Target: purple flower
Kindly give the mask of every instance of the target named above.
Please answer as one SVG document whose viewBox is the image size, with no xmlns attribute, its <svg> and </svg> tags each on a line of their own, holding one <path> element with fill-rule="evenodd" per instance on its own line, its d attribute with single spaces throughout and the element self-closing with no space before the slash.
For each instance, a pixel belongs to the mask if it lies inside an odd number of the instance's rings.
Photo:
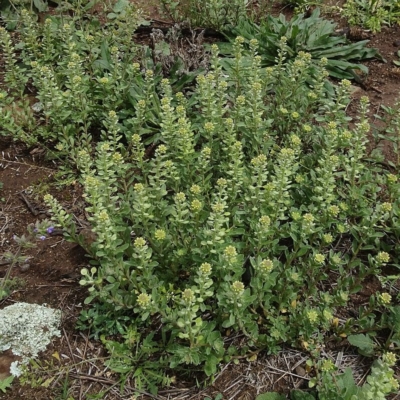
<svg viewBox="0 0 400 400">
<path fill-rule="evenodd" d="M 34 228 L 33 232 L 36 233 L 38 232 L 38 229 L 36 228 Z"/>
<path fill-rule="evenodd" d="M 46 238 L 46 236 L 42 235 L 43 236 L 39 236 L 40 241 L 41 240 L 45 240 Z"/>
<path fill-rule="evenodd" d="M 50 226 L 50 227 L 46 229 L 47 233 L 49 234 L 53 233 L 54 230 L 54 226 Z"/>
</svg>

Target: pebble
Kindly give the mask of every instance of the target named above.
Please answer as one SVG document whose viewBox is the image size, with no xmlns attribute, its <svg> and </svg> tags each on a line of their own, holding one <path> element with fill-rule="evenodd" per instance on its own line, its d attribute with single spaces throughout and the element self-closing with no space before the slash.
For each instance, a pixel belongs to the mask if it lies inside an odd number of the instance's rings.
<svg viewBox="0 0 400 400">
<path fill-rule="evenodd" d="M 21 271 L 25 272 L 26 271 L 30 269 L 30 264 L 28 263 L 24 263 L 26 264 L 22 264 L 19 266 Z"/>
<path fill-rule="evenodd" d="M 295 369 L 296 374 L 303 377 L 307 374 L 306 370 L 301 366 L 297 366 Z"/>
</svg>

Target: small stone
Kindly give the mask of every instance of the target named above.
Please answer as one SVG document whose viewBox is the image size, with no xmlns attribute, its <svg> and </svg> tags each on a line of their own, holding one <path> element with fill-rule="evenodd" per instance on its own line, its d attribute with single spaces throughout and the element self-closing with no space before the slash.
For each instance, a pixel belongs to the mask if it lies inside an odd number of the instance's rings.
<svg viewBox="0 0 400 400">
<path fill-rule="evenodd" d="M 400 39 L 397 39 L 399 40 L 395 40 L 393 43 L 393 46 L 398 47 L 400 47 Z"/>
<path fill-rule="evenodd" d="M 30 269 L 30 265 L 29 263 L 26 263 L 19 265 L 21 271 L 25 272 L 26 271 Z"/>
<path fill-rule="evenodd" d="M 351 85 L 350 88 L 350 94 L 353 95 L 353 96 L 362 91 L 362 90 L 359 86 Z"/>
<path fill-rule="evenodd" d="M 303 377 L 307 374 L 306 370 L 301 366 L 300 365 L 295 368 L 295 370 L 296 374 Z"/>
</svg>

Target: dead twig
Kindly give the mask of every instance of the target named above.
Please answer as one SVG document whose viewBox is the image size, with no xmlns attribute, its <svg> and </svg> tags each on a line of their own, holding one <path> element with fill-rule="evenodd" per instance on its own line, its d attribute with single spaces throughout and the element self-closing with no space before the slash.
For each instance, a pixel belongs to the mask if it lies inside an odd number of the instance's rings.
<svg viewBox="0 0 400 400">
<path fill-rule="evenodd" d="M 19 194 L 20 199 L 24 202 L 30 212 L 35 216 L 37 216 L 39 213 L 39 211 L 35 209 L 35 208 L 29 201 L 25 195 L 21 192 Z"/>
</svg>

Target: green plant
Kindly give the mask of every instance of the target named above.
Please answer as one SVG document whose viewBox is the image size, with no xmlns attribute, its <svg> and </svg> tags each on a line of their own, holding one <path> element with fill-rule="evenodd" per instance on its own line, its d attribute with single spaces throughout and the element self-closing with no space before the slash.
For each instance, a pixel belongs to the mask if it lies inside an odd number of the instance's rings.
<svg viewBox="0 0 400 400">
<path fill-rule="evenodd" d="M 388 106 L 380 106 L 383 112 L 375 117 L 381 121 L 381 126 L 376 126 L 374 130 L 374 134 L 376 149 L 378 151 L 382 151 L 382 148 L 388 140 L 392 145 L 392 147 L 395 157 L 388 158 L 386 162 L 392 167 L 397 168 L 400 164 L 400 119 L 399 115 L 400 107 L 400 99 L 398 99 L 392 107 Z"/>
<path fill-rule="evenodd" d="M 0 380 L 0 390 L 4 393 L 6 393 L 7 389 L 9 389 L 11 386 L 14 379 L 14 375 L 13 377 L 12 375 L 4 379 Z"/>
<path fill-rule="evenodd" d="M 292 7 L 293 7 L 295 12 L 303 12 L 310 9 L 312 7 L 319 7 L 323 6 L 323 0 L 286 0 L 283 2 Z"/>
<path fill-rule="evenodd" d="M 396 66 L 400 66 L 400 61 L 396 60 L 393 60 L 393 62 Z M 400 49 L 397 53 L 397 55 L 400 59 Z"/>
<path fill-rule="evenodd" d="M 340 11 L 342 16 L 346 17 L 350 25 L 359 25 L 371 30 L 373 33 L 381 30 L 382 25 L 391 25 L 400 22 L 400 0 L 347 0 Z"/>
<path fill-rule="evenodd" d="M 227 25 L 236 25 L 241 18 L 245 16 L 249 1 L 247 0 L 212 0 L 208 1 L 194 0 L 183 1 L 179 0 L 160 0 L 162 9 L 174 22 L 187 21 L 193 27 L 213 28 L 217 30 L 221 30 Z"/>
<path fill-rule="evenodd" d="M 352 374 L 351 369 L 347 368 L 343 374 L 335 374 L 336 368 L 331 360 L 325 360 L 320 362 L 319 381 L 317 385 L 318 399 L 325 400 L 370 400 L 374 399 L 381 400 L 385 400 L 387 395 L 395 392 L 399 387 L 399 383 L 394 377 L 394 372 L 392 368 L 395 364 L 396 358 L 393 353 L 385 353 L 382 357 L 375 361 L 371 368 L 371 372 L 368 376 L 363 386 L 359 387 L 355 384 Z M 310 382 L 311 386 L 315 385 L 318 380 L 318 377 Z"/>
<path fill-rule="evenodd" d="M 310 53 L 314 64 L 324 57 L 328 60 L 326 68 L 331 76 L 340 79 L 350 79 L 357 78 L 355 69 L 367 73 L 369 69 L 358 62 L 365 59 L 374 58 L 382 59 L 377 50 L 366 47 L 367 40 L 351 43 L 343 36 L 336 36 L 335 31 L 336 24 L 320 17 L 320 11 L 317 7 L 307 19 L 304 14 L 297 15 L 288 22 L 283 14 L 278 17 L 270 16 L 259 24 L 243 19 L 237 25 L 224 32 L 230 41 L 229 45 L 223 42 L 219 44 L 222 54 L 232 55 L 234 39 L 238 36 L 242 36 L 247 44 L 253 39 L 257 39 L 259 43 L 259 52 L 262 59 L 262 65 L 268 66 L 276 64 L 279 50 L 279 42 L 282 37 L 286 37 L 285 60 L 293 60 L 302 51 Z M 231 63 L 231 59 L 226 60 Z"/>
<path fill-rule="evenodd" d="M 43 24 L 38 23 L 35 16 L 25 10 L 21 10 L 19 30 L 22 41 L 14 45 L 9 34 L 4 28 L 0 28 L 0 44 L 3 48 L 6 66 L 5 81 L 8 90 L 0 90 L 0 130 L 2 134 L 11 136 L 28 144 L 45 143 L 48 148 L 48 156 L 68 161 L 69 165 L 60 167 L 59 176 L 66 176 L 66 181 L 74 179 L 70 169 L 76 165 L 77 150 L 84 148 L 91 153 L 94 137 L 101 137 L 114 129 L 108 124 L 119 122 L 118 129 L 123 134 L 125 142 L 129 142 L 132 130 L 148 136 L 150 142 L 159 129 L 160 106 L 156 88 L 165 73 L 169 73 L 174 90 L 181 90 L 192 83 L 202 62 L 193 56 L 186 58 L 178 38 L 168 36 L 171 40 L 170 45 L 164 43 L 170 53 L 162 58 L 155 48 L 153 55 L 148 48 L 138 52 L 138 47 L 132 40 L 133 33 L 141 20 L 141 14 L 128 1 L 120 0 L 114 4 L 105 24 L 101 27 L 98 20 L 81 18 L 84 11 L 75 12 L 72 17 L 64 15 L 47 17 Z M 35 102 L 32 107 L 33 98 L 25 94 L 27 80 L 35 92 Z M 200 58 L 206 55 L 200 39 L 195 39 Z M 145 76 L 141 72 L 142 67 L 149 69 Z M 116 113 L 116 118 L 109 118 L 109 112 Z"/>
<path fill-rule="evenodd" d="M 91 307 L 82 314 L 81 327 L 90 326 L 112 354 L 108 366 L 125 377 L 133 377 L 137 388 L 148 386 L 153 393 L 191 365 L 213 377 L 219 364 L 235 355 L 266 348 L 271 352 L 277 351 L 282 343 L 307 349 L 315 354 L 327 335 L 336 337 L 387 329 L 391 323 L 395 332 L 399 328 L 388 319 L 387 295 L 383 304 L 378 295 L 371 297 L 370 305 L 341 323 L 334 315 L 351 301 L 351 295 L 361 289 L 365 277 L 385 274 L 381 270 L 388 264 L 397 265 L 399 261 L 396 251 L 399 205 L 397 177 L 377 166 L 372 168 L 366 160 L 366 135 L 369 131 L 367 98 L 361 98 L 359 114 L 352 127 L 345 113 L 350 89 L 350 81 L 341 81 L 333 97 L 327 98 L 324 88 L 326 58 L 314 65 L 309 53 L 300 52 L 295 60 L 284 62 L 287 57 L 285 40 L 279 40 L 276 67 L 262 68 L 256 40 L 250 42 L 250 55 L 244 58 L 243 37 L 235 40 L 233 66 L 227 74 L 223 69 L 216 45 L 212 46 L 211 68 L 207 74 L 198 76 L 196 89 L 190 94 L 174 93 L 168 80 L 162 80 L 156 124 L 162 128 L 153 138 L 154 155 L 149 156 L 138 130 L 133 130 L 127 144 L 123 143 L 116 113 L 110 110 L 102 137 L 93 154 L 83 147 L 77 153 L 77 164 L 80 171 L 94 243 L 82 243 L 92 258 L 92 267 L 83 269 L 81 284 L 88 286 L 89 295 L 85 302 Z M 72 218 L 50 194 L 44 198 L 56 220 L 71 240 L 79 240 Z M 223 333 L 232 330 L 241 332 L 248 342 L 240 349 L 224 346 Z M 148 80 L 153 73 L 144 71 Z"/>
<path fill-rule="evenodd" d="M 208 397 L 204 398 L 204 400 L 221 400 L 223 399 L 223 395 L 221 394 L 217 394 L 214 399 L 212 399 Z"/>
<path fill-rule="evenodd" d="M 399 383 L 394 377 L 393 367 L 396 361 L 396 356 L 392 353 L 385 353 L 383 356 L 374 362 L 371 368 L 371 373 L 367 376 L 366 381 L 361 387 L 357 386 L 355 382 L 350 368 L 346 368 L 345 372 L 341 374 L 337 374 L 337 369 L 330 359 L 320 361 L 317 370 L 317 376 L 310 381 L 310 387 L 316 389 L 317 394 L 298 390 L 291 391 L 290 398 L 293 400 L 312 400 L 316 399 L 323 400 L 385 400 L 386 396 L 397 391 L 399 387 Z M 286 399 L 286 397 L 274 392 L 258 395 L 257 400 L 275 400 Z"/>
</svg>

